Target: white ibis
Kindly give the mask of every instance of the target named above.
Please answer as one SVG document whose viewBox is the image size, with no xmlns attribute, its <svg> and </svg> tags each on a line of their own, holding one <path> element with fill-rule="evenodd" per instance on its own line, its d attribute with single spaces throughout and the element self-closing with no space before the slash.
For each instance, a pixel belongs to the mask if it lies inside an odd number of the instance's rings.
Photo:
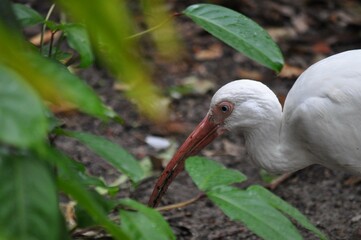
<svg viewBox="0 0 361 240">
<path fill-rule="evenodd" d="M 257 165 L 270 172 L 292 172 L 313 164 L 320 164 L 335 170 L 343 170 L 355 174 L 361 175 L 361 50 L 352 50 L 334 55 L 316 63 L 307 69 L 297 80 L 289 92 L 285 102 L 283 110 L 275 94 L 265 85 L 259 82 L 250 80 L 239 80 L 231 82 L 222 87 L 216 92 L 211 101 L 210 108 L 206 116 L 180 147 L 157 181 L 148 204 L 153 207 L 157 206 L 162 196 L 175 176 L 183 170 L 185 158 L 196 154 L 218 136 L 226 132 L 244 135 L 246 148 L 251 160 Z"/>
</svg>

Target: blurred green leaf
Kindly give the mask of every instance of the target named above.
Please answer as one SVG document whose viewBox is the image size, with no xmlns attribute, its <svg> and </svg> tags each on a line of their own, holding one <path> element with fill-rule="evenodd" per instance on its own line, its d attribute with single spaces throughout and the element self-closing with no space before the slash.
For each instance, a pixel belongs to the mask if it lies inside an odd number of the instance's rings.
<svg viewBox="0 0 361 240">
<path fill-rule="evenodd" d="M 76 139 L 88 147 L 101 157 L 109 162 L 113 166 L 120 171 L 129 176 L 132 181 L 136 183 L 140 181 L 144 177 L 144 173 L 138 161 L 130 154 L 124 149 L 118 145 L 102 137 L 93 135 L 88 133 L 60 130 L 58 133 L 71 137 Z"/>
<path fill-rule="evenodd" d="M 90 41 L 87 32 L 85 28 L 79 24 L 75 24 L 69 23 L 71 24 L 66 24 L 62 25 L 61 29 L 64 31 L 68 43 L 70 47 L 76 50 L 79 54 L 81 59 L 80 58 L 80 63 L 79 67 L 83 67 L 83 68 L 87 67 L 92 64 L 94 60 L 94 56 L 92 50 Z"/>
<path fill-rule="evenodd" d="M 234 183 L 246 181 L 247 177 L 245 175 L 238 171 L 226 168 L 222 165 L 216 162 L 203 157 L 198 157 L 197 156 L 193 157 L 187 158 L 185 167 L 187 171 L 192 178 L 192 179 L 196 184 L 201 191 L 208 191 L 218 186 L 224 185 L 228 185 Z"/>
<path fill-rule="evenodd" d="M 34 25 L 40 23 L 44 21 L 44 19 L 38 12 L 27 6 L 23 4 L 15 3 L 11 6 L 13 6 L 13 10 L 15 14 L 17 19 L 23 27 Z"/>
<path fill-rule="evenodd" d="M 166 0 L 143 0 L 140 2 L 144 15 L 144 19 L 148 27 L 148 30 L 153 29 L 153 30 L 149 32 L 152 38 L 157 49 L 162 56 L 171 59 L 178 59 L 185 51 L 179 39 L 179 35 L 174 25 L 174 21 L 173 17 Z"/>
<path fill-rule="evenodd" d="M 38 239 L 61 239 L 60 234 L 61 219 L 59 213 L 57 195 L 54 179 L 51 176 L 51 169 L 46 166 L 42 161 L 29 154 L 25 156 L 5 155 L 0 155 L 0 180 L 1 184 L 0 191 L 0 200 L 1 204 L 0 211 L 0 235 L 7 236 L 3 239 L 15 239 L 19 240 Z"/>
<path fill-rule="evenodd" d="M 286 217 L 265 201 L 261 200 L 254 194 L 247 191 L 243 191 L 233 187 L 227 186 L 222 186 L 207 192 L 207 196 L 228 216 L 233 220 L 241 221 L 251 230 L 256 234 L 266 240 L 286 240 L 293 239 L 291 240 L 303 239 L 295 227 Z"/>
<path fill-rule="evenodd" d="M 95 187 L 106 190 L 108 192 L 114 194 L 118 192 L 118 188 L 117 186 L 113 187 L 114 186 L 108 186 L 104 180 L 98 177 L 93 176 L 88 173 L 86 167 L 81 163 L 74 160 L 75 161 L 71 161 L 73 168 L 78 174 L 78 175 L 82 182 L 85 186 L 90 186 Z"/>
<path fill-rule="evenodd" d="M 56 22 L 49 20 L 47 20 L 43 23 L 47 26 L 46 27 L 53 31 L 55 31 L 60 30 L 62 25 Z"/>
<path fill-rule="evenodd" d="M 59 178 L 58 181 L 58 185 L 60 189 L 71 196 L 80 205 L 85 209 L 94 220 L 94 221 L 98 223 L 103 227 L 116 239 L 123 240 L 130 239 L 119 227 L 109 220 L 104 210 L 85 188 L 74 179 L 70 180 L 70 181 L 65 179 Z"/>
<path fill-rule="evenodd" d="M 56 2 L 66 10 L 75 20 L 84 25 L 91 38 L 94 48 L 99 58 L 103 63 L 117 79 L 127 84 L 130 88 L 126 93 L 126 97 L 132 101 L 139 109 L 142 113 L 153 120 L 160 121 L 165 121 L 168 117 L 168 100 L 162 96 L 160 91 L 154 83 L 153 85 L 150 71 L 139 54 L 136 39 L 126 39 L 130 36 L 135 33 L 134 21 L 130 14 L 126 1 L 116 0 L 98 1 L 76 0 L 78 1 L 58 0 Z"/>
<path fill-rule="evenodd" d="M 102 102 L 95 92 L 82 80 L 68 71 L 69 70 L 60 64 L 43 57 L 38 53 L 33 51 L 23 40 L 14 35 L 0 24 L 0 63 L 7 66 L 20 75 L 26 81 L 46 100 L 54 104 L 59 104 L 63 106 L 74 106 L 87 113 L 102 119 L 108 119 L 109 109 Z"/>
<path fill-rule="evenodd" d="M 272 181 L 278 177 L 278 175 L 272 174 L 263 169 L 260 169 L 259 174 L 263 182 L 267 183 L 271 183 Z"/>
<path fill-rule="evenodd" d="M 171 229 L 168 224 L 163 218 L 161 214 L 157 211 L 151 208 L 149 208 L 131 199 L 120 199 L 120 204 L 132 210 L 120 209 L 121 228 L 124 232 L 128 233 L 131 239 L 138 239 L 151 240 L 155 239 L 160 240 L 176 239 Z"/>
<path fill-rule="evenodd" d="M 272 206 L 277 209 L 288 215 L 297 221 L 300 225 L 314 233 L 321 239 L 327 239 L 327 236 L 324 234 L 314 226 L 312 224 L 302 213 L 288 203 L 261 186 L 257 185 L 253 185 L 248 188 L 247 191 L 258 196 L 258 197 Z"/>
<path fill-rule="evenodd" d="M 265 30 L 252 20 L 237 12 L 224 7 L 210 4 L 196 4 L 188 7 L 183 13 L 190 18 L 196 23 L 210 33 L 237 50 L 243 53 L 250 58 L 260 63 L 269 68 L 279 72 L 284 64 L 283 56 L 280 50 Z"/>
<path fill-rule="evenodd" d="M 45 113 L 45 109 L 41 100 L 37 94 L 24 80 L 21 76 L 4 66 L 0 65 L 0 111 L 1 115 L 0 120 L 0 140 L 7 143 L 21 147 L 27 147 L 38 144 L 46 139 L 47 129 L 47 121 Z"/>
<path fill-rule="evenodd" d="M 127 234 L 123 232 L 120 228 L 109 219 L 108 218 L 104 207 L 100 204 L 98 202 L 82 182 L 78 174 L 73 167 L 72 160 L 68 158 L 64 155 L 57 151 L 51 148 L 47 147 L 41 151 L 42 158 L 57 167 L 58 173 L 57 183 L 60 190 L 69 195 L 92 217 L 92 219 L 110 233 L 115 239 L 124 240 L 130 239 Z"/>
<path fill-rule="evenodd" d="M 80 205 L 79 204 L 75 206 L 75 214 L 77 222 L 77 227 L 79 228 L 83 228 L 97 225 L 97 222 L 92 219 L 90 214 Z M 115 208 L 117 204 L 115 200 L 111 200 L 107 199 L 101 195 L 94 191 L 89 191 L 89 192 L 92 197 L 97 203 L 97 205 L 101 207 L 105 213 L 108 213 Z"/>
</svg>

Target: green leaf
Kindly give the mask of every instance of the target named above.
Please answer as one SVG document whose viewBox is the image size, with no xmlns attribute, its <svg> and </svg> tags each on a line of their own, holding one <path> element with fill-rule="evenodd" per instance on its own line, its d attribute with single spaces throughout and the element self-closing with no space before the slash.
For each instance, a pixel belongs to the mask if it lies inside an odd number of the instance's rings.
<svg viewBox="0 0 361 240">
<path fill-rule="evenodd" d="M 110 234 L 117 239 L 131 239 L 121 229 L 108 219 L 106 214 L 104 210 L 85 188 L 84 186 L 77 182 L 75 178 L 71 179 L 71 180 L 59 178 L 58 181 L 58 185 L 62 191 L 68 194 L 77 201 L 77 203 L 83 207 L 95 221 L 105 228 Z"/>
<path fill-rule="evenodd" d="M 0 180 L 1 184 L 0 191 L 0 200 L 1 204 L 0 211 L 0 236 L 5 236 L 5 239 L 15 239 L 19 240 L 38 239 L 60 239 L 60 231 L 61 221 L 58 205 L 56 187 L 54 181 L 51 175 L 51 169 L 46 166 L 43 162 L 34 156 L 29 155 L 23 156 L 8 155 L 6 156 L 2 155 L 0 158 Z"/>
<path fill-rule="evenodd" d="M 67 131 L 61 130 L 59 133 L 76 139 L 88 147 L 104 159 L 108 161 L 109 163 L 120 171 L 129 176 L 132 181 L 136 183 L 140 181 L 144 177 L 144 173 L 138 161 L 130 154 L 124 149 L 118 145 L 102 137 L 93 135 L 88 133 Z"/>
<path fill-rule="evenodd" d="M 27 147 L 37 144 L 45 139 L 47 130 L 47 121 L 44 107 L 42 102 L 34 90 L 25 82 L 23 78 L 8 68 L 0 65 L 0 126 L 0 141 L 21 147 Z"/>
<path fill-rule="evenodd" d="M 69 162 L 72 164 L 73 169 L 77 172 L 79 177 L 84 185 L 89 186 L 96 187 L 107 190 L 107 191 L 112 193 L 113 194 L 117 193 L 118 191 L 118 187 L 114 187 L 108 186 L 104 180 L 100 178 L 90 175 L 87 171 L 86 167 L 81 163 L 74 160 L 74 161 Z"/>
<path fill-rule="evenodd" d="M 76 50 L 79 54 L 81 58 L 80 61 L 80 67 L 87 67 L 92 64 L 94 60 L 94 56 L 92 50 L 90 40 L 88 36 L 87 32 L 85 28 L 79 24 L 64 24 L 61 28 L 64 32 L 67 38 L 67 41 L 70 47 Z"/>
<path fill-rule="evenodd" d="M 150 71 L 137 50 L 138 49 L 137 42 L 133 39 L 126 39 L 130 36 L 135 33 L 135 22 L 125 1 L 110 0 L 106 1 L 98 1 L 78 0 L 76 1 L 62 0 L 55 1 L 69 13 L 76 22 L 84 24 L 90 37 L 97 54 L 97 58 L 106 66 L 111 73 L 129 87 L 125 95 L 130 100 L 138 107 L 140 111 L 148 117 L 158 122 L 166 120 L 168 116 L 168 100 L 161 95 L 161 91 L 156 84 L 152 83 Z"/>
<path fill-rule="evenodd" d="M 265 30 L 252 20 L 241 14 L 225 7 L 209 4 L 196 4 L 188 7 L 183 13 L 190 18 L 196 23 L 210 33 L 237 50 L 243 53 L 250 58 L 262 64 L 267 67 L 279 72 L 284 64 L 283 56 L 280 50 Z"/>
<path fill-rule="evenodd" d="M 80 205 L 78 203 L 75 207 L 75 214 L 77 221 L 77 227 L 79 228 L 83 228 L 92 226 L 96 226 L 98 224 L 92 219 L 91 215 Z M 89 191 L 89 192 L 92 197 L 97 203 L 97 205 L 101 207 L 102 208 L 104 212 L 108 213 L 115 208 L 117 204 L 115 200 L 111 200 L 107 199 L 103 196 L 94 191 Z"/>
<path fill-rule="evenodd" d="M 283 240 L 293 239 L 291 240 L 303 239 L 293 224 L 282 214 L 269 204 L 250 192 L 240 190 L 236 188 L 228 186 L 222 186 L 212 190 L 212 191 L 207 192 L 207 196 L 219 207 L 221 208 L 223 212 L 233 220 L 240 221 L 244 223 L 249 229 L 259 236 L 267 240 Z"/>
<path fill-rule="evenodd" d="M 44 98 L 54 103 L 58 103 L 62 104 L 66 103 L 73 104 L 83 111 L 97 117 L 104 119 L 109 119 L 109 109 L 102 102 L 95 92 L 81 79 L 72 73 L 64 66 L 56 62 L 50 61 L 34 53 L 35 54 L 29 54 L 25 56 L 28 61 L 27 66 L 17 70 L 24 76 L 23 74 L 29 73 L 26 80 L 34 86 L 41 94 Z"/>
<path fill-rule="evenodd" d="M 130 235 L 132 239 L 139 239 L 150 240 L 157 239 L 161 240 L 176 239 L 171 229 L 168 224 L 163 218 L 161 214 L 157 211 L 153 209 L 147 207 L 133 200 L 129 199 L 120 199 L 120 204 L 133 210 L 125 210 L 121 209 L 120 212 L 121 226 L 122 230 Z"/>
<path fill-rule="evenodd" d="M 60 104 L 64 106 L 78 107 L 82 111 L 105 120 L 109 118 L 109 108 L 105 106 L 97 95 L 84 81 L 73 74 L 64 66 L 54 61 L 42 57 L 39 53 L 32 51 L 24 41 L 9 31 L 0 24 L 0 63 L 10 68 L 14 71 L 21 75 L 23 79 L 35 89 L 42 98 L 54 104 Z"/>
<path fill-rule="evenodd" d="M 27 6 L 23 4 L 14 3 L 12 6 L 13 6 L 13 10 L 16 16 L 16 17 L 23 27 L 34 25 L 40 23 L 44 21 L 44 19 L 38 12 Z"/>
<path fill-rule="evenodd" d="M 74 171 L 71 160 L 59 152 L 51 148 L 45 148 L 42 152 L 42 158 L 48 161 L 52 164 L 57 167 L 58 173 L 59 171 L 57 182 L 59 188 L 65 193 L 71 196 L 92 218 L 92 219 L 106 230 L 116 239 L 120 239 L 125 240 L 130 239 L 126 233 L 125 233 L 115 224 L 107 217 L 106 212 L 103 205 L 99 203 L 83 184 L 76 171 Z"/>
<path fill-rule="evenodd" d="M 247 177 L 240 172 L 232 169 L 227 169 L 222 165 L 214 161 L 212 161 L 206 158 L 200 157 L 191 157 L 186 160 L 186 164 L 185 166 L 187 171 L 192 178 L 192 179 L 196 184 L 201 191 L 208 191 L 218 186 L 224 185 L 228 185 L 234 183 L 245 181 Z"/>
<path fill-rule="evenodd" d="M 271 192 L 261 186 L 257 185 L 253 185 L 255 186 L 251 186 L 246 190 L 249 192 L 256 195 L 261 199 L 266 202 L 267 202 L 272 206 L 277 209 L 288 215 L 297 221 L 300 225 L 314 233 L 321 239 L 327 239 L 327 236 L 315 227 L 301 212 Z"/>
</svg>

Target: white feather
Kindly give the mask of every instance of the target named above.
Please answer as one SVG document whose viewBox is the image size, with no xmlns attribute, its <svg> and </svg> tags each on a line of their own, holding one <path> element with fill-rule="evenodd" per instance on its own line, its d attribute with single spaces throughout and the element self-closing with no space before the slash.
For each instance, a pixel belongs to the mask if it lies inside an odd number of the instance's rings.
<svg viewBox="0 0 361 240">
<path fill-rule="evenodd" d="M 211 108 L 216 104 L 225 100 L 232 102 L 235 106 L 233 112 L 225 121 L 225 127 L 230 131 L 238 131 L 244 135 L 248 152 L 254 162 L 267 170 L 273 172 L 281 172 L 294 171 L 312 164 L 320 164 L 335 169 L 340 169 L 361 175 L 361 50 L 352 50 L 329 57 L 313 65 L 300 76 L 288 94 L 283 112 L 276 96 L 269 88 L 262 83 L 250 80 L 239 80 L 231 82 L 219 89 L 212 99 Z"/>
</svg>

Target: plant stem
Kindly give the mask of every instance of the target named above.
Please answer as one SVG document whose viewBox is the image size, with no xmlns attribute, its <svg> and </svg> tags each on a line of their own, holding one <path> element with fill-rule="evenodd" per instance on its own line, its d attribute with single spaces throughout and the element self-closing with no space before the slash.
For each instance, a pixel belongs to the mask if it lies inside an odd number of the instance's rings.
<svg viewBox="0 0 361 240">
<path fill-rule="evenodd" d="M 52 56 L 52 51 L 54 39 L 54 36 L 57 31 L 51 31 L 51 36 L 49 46 L 48 57 L 51 58 Z"/>
<path fill-rule="evenodd" d="M 195 197 L 186 201 L 169 205 L 161 207 L 155 208 L 156 210 L 161 211 L 168 211 L 177 208 L 181 208 L 189 205 L 205 197 L 206 196 L 203 192 Z"/>
<path fill-rule="evenodd" d="M 126 38 L 127 39 L 131 39 L 144 35 L 148 33 L 156 30 L 172 19 L 173 17 L 178 16 L 183 14 L 180 13 L 175 13 L 157 25 L 144 31 L 137 33 Z"/>
<path fill-rule="evenodd" d="M 41 54 L 43 50 L 44 40 L 44 36 L 46 28 L 46 26 L 45 22 L 48 21 L 55 7 L 55 4 L 52 4 L 46 16 L 45 21 L 42 28 L 40 43 L 40 52 Z"/>
</svg>

